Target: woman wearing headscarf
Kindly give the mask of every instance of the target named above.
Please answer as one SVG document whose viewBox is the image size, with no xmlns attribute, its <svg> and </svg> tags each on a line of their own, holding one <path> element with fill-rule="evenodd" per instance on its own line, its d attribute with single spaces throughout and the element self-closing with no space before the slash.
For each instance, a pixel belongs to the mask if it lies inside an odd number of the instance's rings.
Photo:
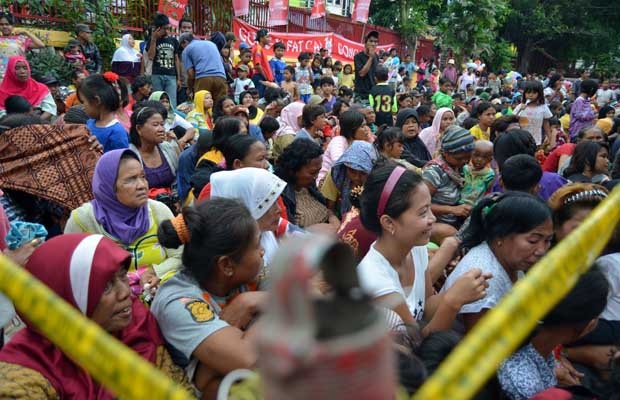
<svg viewBox="0 0 620 400">
<path fill-rule="evenodd" d="M 471 210 L 471 206 L 464 204 L 459 204 L 460 196 L 464 183 L 463 168 L 470 160 L 474 147 L 475 138 L 466 130 L 457 126 L 451 126 L 445 132 L 441 140 L 441 147 L 439 155 L 427 163 L 424 168 L 422 176 L 430 191 L 432 198 L 431 210 L 438 220 L 433 227 L 432 239 L 433 243 L 440 243 L 447 237 L 454 235 Z"/>
<path fill-rule="evenodd" d="M 351 209 L 350 194 L 352 189 L 359 186 L 363 186 L 368 175 L 372 169 L 374 162 L 377 158 L 377 153 L 374 147 L 370 143 L 356 139 L 338 160 L 327 174 L 324 182 L 320 189 L 321 193 L 327 201 L 327 207 L 334 212 L 339 201 L 339 207 L 338 209 L 339 215 L 343 216 Z"/>
<path fill-rule="evenodd" d="M 196 131 L 192 124 L 176 112 L 176 110 L 170 101 L 169 95 L 164 91 L 155 91 L 150 96 L 148 100 L 160 102 L 165 108 L 168 114 L 164 118 L 164 125 L 166 132 L 174 132 L 178 138 L 179 148 L 184 149 L 185 145 L 196 139 Z"/>
<path fill-rule="evenodd" d="M 434 157 L 439 149 L 443 134 L 447 128 L 455 123 L 455 117 L 453 112 L 451 109 L 443 107 L 437 110 L 431 126 L 422 130 L 419 135 L 420 139 L 422 140 L 430 154 L 430 155 Z"/>
<path fill-rule="evenodd" d="M 278 248 L 278 243 L 274 233 L 278 228 L 280 222 L 281 210 L 277 200 L 286 186 L 286 182 L 264 169 L 248 167 L 230 171 L 223 171 L 215 173 L 211 176 L 211 198 L 224 197 L 222 198 L 238 199 L 245 205 L 257 222 L 260 232 L 260 243 L 265 252 L 263 257 L 266 267 L 269 265 Z"/>
<path fill-rule="evenodd" d="M 405 137 L 401 158 L 417 167 L 423 167 L 426 162 L 430 161 L 432 157 L 424 143 L 420 138 L 420 126 L 417 113 L 413 108 L 406 108 L 399 111 L 396 117 L 396 121 L 395 126 L 401 129 Z"/>
<path fill-rule="evenodd" d="M 24 268 L 67 302 L 110 334 L 168 375 L 171 379 L 189 387 L 184 371 L 175 365 L 166 349 L 156 320 L 138 299 L 132 297 L 126 275 L 132 256 L 103 235 L 70 234 L 56 237 L 37 247 Z M 26 328 L 16 334 L 0 352 L 0 398 L 49 399 L 111 399 L 116 398 L 28 322 Z M 75 276 L 86 277 L 76 281 Z"/>
<path fill-rule="evenodd" d="M 207 129 L 212 130 L 214 125 L 212 117 L 213 99 L 211 93 L 206 90 L 199 90 L 194 95 L 194 107 L 187 115 L 187 121 L 193 125 L 196 129 Z"/>
<path fill-rule="evenodd" d="M 65 233 L 79 232 L 101 234 L 112 240 L 131 254 L 131 271 L 141 267 L 147 267 L 142 274 L 145 281 L 155 282 L 168 272 L 180 268 L 182 249 L 169 249 L 162 247 L 157 238 L 157 227 L 163 221 L 171 219 L 173 215 L 169 208 L 164 204 L 148 198 L 148 186 L 142 165 L 138 157 L 131 149 L 109 151 L 103 155 L 96 165 L 93 180 L 93 188 L 94 200 L 84 204 L 72 212 L 65 227 Z"/>
<path fill-rule="evenodd" d="M 111 70 L 120 76 L 126 78 L 131 84 L 140 73 L 142 56 L 139 51 L 134 48 L 135 41 L 131 34 L 126 34 L 122 36 L 120 47 L 114 52 L 111 64 Z"/>
<path fill-rule="evenodd" d="M 301 116 L 305 105 L 303 102 L 298 101 L 290 104 L 283 108 L 279 117 L 278 120 L 280 127 L 274 136 L 273 141 L 273 159 L 278 159 L 286 147 L 295 140 L 296 134 L 301 128 L 300 123 Z"/>
<path fill-rule="evenodd" d="M 48 120 L 57 115 L 57 108 L 54 99 L 47 86 L 34 80 L 31 76 L 31 71 L 30 66 L 26 58 L 22 56 L 14 56 L 9 59 L 5 75 L 0 86 L 0 118 L 6 114 L 6 107 L 5 102 L 10 96 L 17 95 L 25 97 L 35 110 L 40 110 L 42 119 Z"/>
</svg>

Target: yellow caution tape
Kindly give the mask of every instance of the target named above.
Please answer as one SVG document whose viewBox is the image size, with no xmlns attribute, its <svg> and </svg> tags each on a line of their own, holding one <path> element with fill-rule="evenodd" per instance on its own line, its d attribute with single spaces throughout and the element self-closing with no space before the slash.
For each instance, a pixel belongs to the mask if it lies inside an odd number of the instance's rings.
<svg viewBox="0 0 620 400">
<path fill-rule="evenodd" d="M 139 399 L 193 399 L 191 395 L 147 361 L 101 329 L 98 325 L 88 319 L 25 270 L 17 266 L 6 257 L 0 254 L 0 290 L 12 299 L 17 309 L 43 334 L 110 391 L 122 398 Z"/>
<path fill-rule="evenodd" d="M 606 200 L 601 203 L 580 226 L 539 261 L 499 304 L 482 318 L 413 397 L 414 400 L 457 399 L 468 399 L 475 395 L 496 371 L 500 363 L 513 352 L 531 332 L 539 320 L 567 294 L 575 284 L 581 274 L 588 270 L 609 240 L 620 218 L 620 187 L 617 187 Z"/>
</svg>

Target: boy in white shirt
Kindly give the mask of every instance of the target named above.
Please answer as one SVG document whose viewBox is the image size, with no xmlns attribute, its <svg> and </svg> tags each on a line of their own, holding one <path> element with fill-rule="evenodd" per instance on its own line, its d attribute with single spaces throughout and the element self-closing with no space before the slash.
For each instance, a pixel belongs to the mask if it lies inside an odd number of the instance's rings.
<svg viewBox="0 0 620 400">
<path fill-rule="evenodd" d="M 236 103 L 239 104 L 239 96 L 242 92 L 255 87 L 255 86 L 252 80 L 248 78 L 249 70 L 248 66 L 244 64 L 237 65 L 237 78 L 230 84 L 234 91 L 234 98 Z"/>
</svg>

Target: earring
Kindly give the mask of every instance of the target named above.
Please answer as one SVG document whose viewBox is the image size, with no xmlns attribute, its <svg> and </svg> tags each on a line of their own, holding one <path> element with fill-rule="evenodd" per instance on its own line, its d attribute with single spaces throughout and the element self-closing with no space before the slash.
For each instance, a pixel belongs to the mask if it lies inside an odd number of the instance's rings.
<svg viewBox="0 0 620 400">
<path fill-rule="evenodd" d="M 502 247 L 502 241 L 500 240 L 498 240 L 497 245 L 498 247 Z"/>
</svg>

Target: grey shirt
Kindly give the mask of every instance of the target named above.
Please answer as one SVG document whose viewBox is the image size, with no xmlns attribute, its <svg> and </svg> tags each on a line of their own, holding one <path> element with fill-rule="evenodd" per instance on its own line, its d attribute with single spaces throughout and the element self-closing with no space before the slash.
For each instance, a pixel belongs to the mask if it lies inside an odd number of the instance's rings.
<svg viewBox="0 0 620 400">
<path fill-rule="evenodd" d="M 207 302 L 203 296 L 204 292 L 193 278 L 183 272 L 179 272 L 163 283 L 158 290 L 151 307 L 151 311 L 157 320 L 163 335 L 167 343 L 183 354 L 189 362 L 192 358 L 192 354 L 200 344 L 211 335 L 217 331 L 230 325 L 218 317 L 220 309 L 216 302 Z"/>
</svg>

